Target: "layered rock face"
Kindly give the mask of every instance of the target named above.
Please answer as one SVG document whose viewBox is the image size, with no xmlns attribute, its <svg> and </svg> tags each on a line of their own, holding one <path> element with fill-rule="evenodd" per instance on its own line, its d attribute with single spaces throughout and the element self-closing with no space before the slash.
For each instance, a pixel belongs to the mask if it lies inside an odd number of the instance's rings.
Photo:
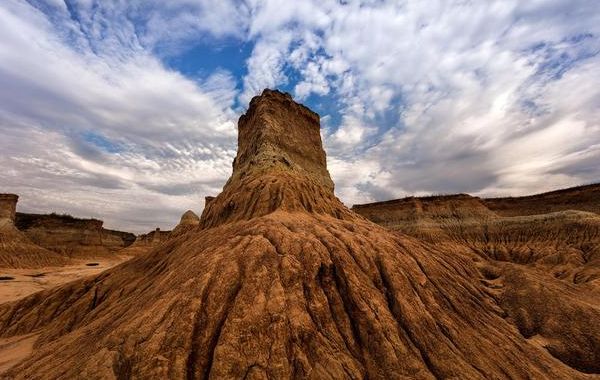
<svg viewBox="0 0 600 380">
<path fill-rule="evenodd" d="M 17 201 L 18 201 L 18 196 L 15 194 L 0 194 L 0 220 L 8 220 L 14 222 L 15 218 Z"/>
<path fill-rule="evenodd" d="M 136 238 L 135 234 L 128 232 L 107 229 L 103 228 L 102 231 L 102 238 L 101 238 L 103 246 L 107 248 L 109 251 L 114 252 L 118 251 L 129 246 L 135 242 Z"/>
<path fill-rule="evenodd" d="M 70 258 L 87 258 L 111 256 L 117 251 L 133 243 L 135 235 L 124 232 L 107 230 L 103 228 L 103 221 L 95 219 L 80 219 L 68 215 L 48 214 L 31 214 L 17 213 L 16 220 L 16 227 L 35 243 L 45 248 Z"/>
<path fill-rule="evenodd" d="M 238 123 L 238 152 L 233 164 L 233 174 L 226 184 L 221 194 L 207 203 L 201 218 L 201 224 L 204 228 L 266 215 L 277 210 L 290 212 L 301 211 L 334 216 L 338 218 L 349 217 L 349 212 L 333 194 L 333 183 L 327 170 L 325 153 L 322 147 L 320 132 L 319 116 L 304 106 L 294 102 L 289 94 L 283 94 L 277 91 L 265 90 L 261 96 L 253 99 L 246 114 L 241 116 Z"/>
<path fill-rule="evenodd" d="M 370 219 L 393 230 L 419 238 L 451 252 L 469 257 L 478 262 L 485 278 L 483 282 L 523 335 L 539 343 L 560 359 L 585 372 L 600 373 L 600 329 L 595 326 L 589 328 L 587 320 L 600 320 L 600 215 L 587 210 L 600 210 L 600 193 L 598 184 L 531 196 L 514 198 L 480 199 L 464 195 L 437 197 L 413 198 L 356 206 L 352 209 Z M 429 204 L 431 210 L 425 213 L 408 205 L 416 204 Z M 455 202 L 459 198 L 470 202 Z M 453 210 L 449 214 L 444 210 Z"/>
<path fill-rule="evenodd" d="M 484 283 L 487 272 L 481 272 L 473 258 L 451 252 L 390 231 L 349 211 L 334 195 L 321 147 L 317 115 L 292 101 L 289 95 L 267 90 L 251 102 L 248 112 L 240 120 L 239 149 L 232 176 L 219 196 L 207 205 L 198 228 L 169 240 L 147 254 L 135 258 L 92 279 L 85 279 L 0 307 L 0 336 L 7 337 L 37 331 L 40 335 L 31 356 L 4 374 L 11 378 L 46 378 L 307 379 L 560 378 L 583 379 L 588 377 L 516 329 Z"/>
<path fill-rule="evenodd" d="M 18 196 L 14 194 L 0 194 L 0 268 L 30 268 L 46 266 L 61 265 L 68 263 L 68 260 L 35 244 L 15 227 L 16 211 Z"/>
<path fill-rule="evenodd" d="M 450 222 L 454 220 L 475 220 L 479 222 L 483 219 L 493 218 L 497 215 L 482 203 L 481 199 L 465 194 L 423 197 L 410 197 L 402 199 L 353 206 L 352 210 L 378 224 L 388 227 L 400 225 L 408 227 L 435 227 L 437 223 Z"/>
</svg>

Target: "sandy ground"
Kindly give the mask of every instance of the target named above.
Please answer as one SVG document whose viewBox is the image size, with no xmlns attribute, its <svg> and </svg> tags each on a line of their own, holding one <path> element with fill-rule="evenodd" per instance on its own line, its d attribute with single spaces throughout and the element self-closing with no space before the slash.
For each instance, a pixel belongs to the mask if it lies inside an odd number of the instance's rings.
<svg viewBox="0 0 600 380">
<path fill-rule="evenodd" d="M 129 255 L 113 258 L 101 258 L 82 261 L 72 265 L 60 267 L 51 267 L 32 269 L 20 269 L 0 268 L 0 304 L 16 300 L 41 290 L 48 289 L 80 278 L 97 274 L 105 270 L 121 263 L 129 259 Z M 86 264 L 97 264 L 92 267 Z"/>
<path fill-rule="evenodd" d="M 28 334 L 26 335 L 16 336 L 8 338 L 0 338 L 0 375 L 14 365 L 22 360 L 31 354 L 33 350 L 33 346 L 38 337 L 38 334 Z"/>
<path fill-rule="evenodd" d="M 90 260 L 82 261 L 70 266 L 32 269 L 20 269 L 0 268 L 0 304 L 16 300 L 41 290 L 51 288 L 80 278 L 97 274 L 105 270 L 128 260 L 131 256 L 122 256 L 118 258 Z M 27 357 L 32 353 L 34 344 L 39 334 L 34 333 L 7 338 L 0 338 L 0 374 Z"/>
</svg>

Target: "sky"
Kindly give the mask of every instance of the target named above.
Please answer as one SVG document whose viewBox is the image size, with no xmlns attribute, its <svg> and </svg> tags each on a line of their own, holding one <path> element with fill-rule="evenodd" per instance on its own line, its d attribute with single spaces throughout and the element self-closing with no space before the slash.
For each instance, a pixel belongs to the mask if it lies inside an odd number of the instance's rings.
<svg viewBox="0 0 600 380">
<path fill-rule="evenodd" d="M 463 192 L 481 196 L 516 196 L 600 181 L 600 10 L 597 0 L 400 0 L 396 1 L 312 0 L 218 0 L 1 0 L 0 9 L 0 191 L 20 194 L 19 212 L 55 212 L 102 219 L 105 227 L 141 233 L 156 228 L 171 229 L 186 209 L 202 212 L 205 195 L 217 195 L 231 173 L 237 138 L 236 122 L 252 98 L 266 88 L 281 89 L 320 114 L 323 140 L 338 198 L 349 205 L 409 196 Z"/>
</svg>

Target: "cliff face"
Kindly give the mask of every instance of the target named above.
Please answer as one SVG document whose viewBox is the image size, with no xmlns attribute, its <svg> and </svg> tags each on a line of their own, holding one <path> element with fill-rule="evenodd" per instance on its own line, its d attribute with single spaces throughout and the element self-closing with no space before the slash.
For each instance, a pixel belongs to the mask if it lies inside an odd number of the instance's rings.
<svg viewBox="0 0 600 380">
<path fill-rule="evenodd" d="M 207 203 L 201 217 L 201 225 L 205 228 L 266 215 L 278 210 L 289 212 L 312 212 L 324 215 L 330 215 L 340 219 L 349 217 L 349 212 L 333 194 L 333 183 L 327 170 L 325 154 L 322 146 L 320 134 L 319 116 L 305 107 L 293 101 L 290 95 L 275 91 L 265 90 L 261 96 L 253 99 L 246 114 L 241 116 L 238 123 L 238 152 L 233 164 L 233 172 L 231 177 L 223 188 L 223 192 Z"/>
<path fill-rule="evenodd" d="M 102 245 L 110 251 L 115 252 L 120 250 L 129 246 L 135 242 L 136 238 L 135 234 L 128 232 L 113 230 L 102 228 Z"/>
<path fill-rule="evenodd" d="M 16 206 L 18 200 L 18 196 L 13 194 L 0 194 L 0 268 L 30 268 L 48 266 L 64 265 L 68 263 L 67 259 L 45 249 L 34 243 L 24 234 L 15 227 Z"/>
<path fill-rule="evenodd" d="M 70 258 L 87 258 L 109 256 L 132 243 L 135 238 L 133 234 L 103 229 L 103 221 L 94 219 L 81 219 L 72 217 L 68 215 L 46 214 L 31 214 L 17 213 L 15 222 L 18 229 L 22 231 L 27 237 L 37 244 L 45 248 Z"/>
<path fill-rule="evenodd" d="M 549 333 L 541 332 L 541 338 L 529 335 L 537 329 L 518 331 L 485 281 L 494 276 L 471 257 L 389 231 L 349 211 L 333 194 L 318 131 L 318 117 L 280 92 L 265 90 L 261 96 L 253 99 L 247 114 L 240 119 L 239 149 L 231 179 L 203 213 L 199 226 L 93 279 L 85 279 L 0 307 L 0 336 L 7 337 L 37 331 L 40 335 L 32 355 L 5 374 L 11 378 L 47 377 L 116 378 L 364 379 L 505 378 L 587 378 L 579 370 L 595 371 L 592 363 L 596 357 L 597 327 L 585 325 L 567 346 L 563 340 L 540 343 Z M 509 294 L 524 311 L 537 310 L 516 292 Z M 583 362 L 572 360 L 584 350 L 588 350 Z M 586 318 L 595 317 L 590 306 Z"/>
</svg>

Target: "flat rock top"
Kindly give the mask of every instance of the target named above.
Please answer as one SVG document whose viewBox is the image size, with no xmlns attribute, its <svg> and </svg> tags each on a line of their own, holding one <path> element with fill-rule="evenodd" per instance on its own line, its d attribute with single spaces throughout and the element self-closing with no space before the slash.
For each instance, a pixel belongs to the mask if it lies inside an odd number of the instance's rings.
<svg viewBox="0 0 600 380">
<path fill-rule="evenodd" d="M 213 199 L 207 200 L 200 224 L 204 227 L 212 227 L 228 222 L 239 220 L 247 220 L 281 210 L 290 211 L 305 211 L 331 215 L 340 218 L 350 213 L 334 195 L 334 186 L 326 166 L 326 156 L 322 146 L 320 131 L 319 116 L 304 106 L 293 101 L 290 95 L 278 91 L 264 90 L 262 94 L 253 98 L 247 112 L 240 117 L 238 124 L 238 152 L 233 164 L 233 172 L 220 195 Z"/>
<path fill-rule="evenodd" d="M 313 112 L 304 106 L 293 101 L 290 95 L 278 91 L 264 90 L 262 94 L 253 98 L 247 112 L 240 117 L 238 124 L 238 153 L 234 163 L 234 172 L 254 170 L 267 170 L 276 166 L 302 172 L 329 189 L 333 190 L 333 184 L 326 166 L 326 156 L 322 146 L 320 131 L 319 115 Z"/>
</svg>

